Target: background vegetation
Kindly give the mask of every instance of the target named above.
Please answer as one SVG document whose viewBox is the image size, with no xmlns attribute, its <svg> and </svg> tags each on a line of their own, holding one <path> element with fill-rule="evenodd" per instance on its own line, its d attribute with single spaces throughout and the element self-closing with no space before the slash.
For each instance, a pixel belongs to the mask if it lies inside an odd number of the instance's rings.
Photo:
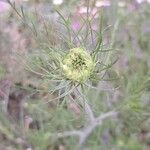
<svg viewBox="0 0 150 150">
<path fill-rule="evenodd" d="M 0 1 L 0 105 L 0 149 L 9 150 L 17 150 L 21 149 L 30 150 L 77 150 L 79 144 L 78 137 L 71 134 L 71 136 L 65 136 L 66 131 L 74 131 L 84 129 L 88 126 L 85 115 L 84 108 L 79 102 L 82 97 L 77 100 L 72 97 L 75 95 L 63 97 L 56 99 L 63 90 L 56 90 L 57 85 L 51 80 L 40 76 L 30 71 L 25 64 L 27 61 L 29 66 L 35 69 L 39 62 L 35 59 L 32 59 L 35 53 L 42 56 L 44 50 L 49 48 L 67 50 L 71 47 L 77 47 L 84 45 L 89 51 L 93 50 L 97 43 L 97 38 L 102 35 L 103 50 L 107 51 L 101 53 L 100 58 L 106 62 L 107 56 L 110 55 L 107 66 L 109 69 L 103 80 L 92 82 L 92 87 L 86 87 L 84 95 L 95 116 L 103 115 L 111 111 L 117 112 L 117 115 L 113 116 L 102 121 L 83 142 L 82 149 L 93 150 L 150 150 L 150 51 L 150 6 L 149 1 L 139 1 L 133 0 L 119 1 L 115 0 L 111 1 L 93 0 L 88 1 L 72 0 L 56 1 L 40 0 L 16 1 L 15 7 L 8 4 L 4 1 Z M 54 88 L 54 93 L 49 92 L 49 88 Z M 62 86 L 66 87 L 62 80 Z"/>
</svg>

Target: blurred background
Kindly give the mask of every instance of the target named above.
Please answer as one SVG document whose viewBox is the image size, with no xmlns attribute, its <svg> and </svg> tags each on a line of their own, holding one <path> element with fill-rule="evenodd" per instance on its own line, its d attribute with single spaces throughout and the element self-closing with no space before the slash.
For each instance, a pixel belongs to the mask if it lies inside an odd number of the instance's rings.
<svg viewBox="0 0 150 150">
<path fill-rule="evenodd" d="M 57 9 L 65 18 L 70 17 L 70 23 L 72 31 L 78 32 L 84 23 L 84 18 L 87 14 L 87 10 L 92 18 L 91 27 L 94 31 L 99 28 L 98 23 L 100 16 L 103 16 L 104 44 L 109 45 L 110 33 L 116 21 L 119 20 L 119 24 L 114 41 L 114 49 L 116 49 L 117 62 L 112 67 L 113 72 L 111 75 L 116 75 L 120 78 L 114 81 L 104 82 L 100 83 L 100 88 L 108 90 L 111 88 L 120 87 L 115 91 L 104 92 L 92 90 L 88 92 L 94 112 L 98 114 L 107 110 L 115 108 L 127 102 L 127 106 L 120 109 L 121 114 L 115 122 L 108 121 L 102 126 L 97 129 L 89 138 L 86 143 L 87 149 L 92 150 L 150 150 L 150 0 L 63 0 L 12 0 L 11 2 L 15 5 L 15 9 L 4 0 L 0 0 L 0 102 L 7 98 L 8 104 L 8 115 L 0 113 L 0 150 L 32 149 L 37 150 L 71 150 L 76 149 L 76 145 L 77 141 L 73 138 L 56 140 L 56 139 L 47 140 L 47 132 L 65 131 L 67 129 L 79 128 L 83 126 L 84 119 L 80 110 L 74 103 L 67 103 L 67 109 L 63 107 L 63 110 L 57 109 L 55 102 L 46 107 L 40 103 L 56 95 L 49 95 L 46 93 L 32 93 L 29 88 L 45 87 L 47 81 L 40 80 L 33 75 L 28 73 L 24 68 L 24 64 L 20 58 L 27 56 L 39 47 L 39 43 L 43 41 L 54 46 L 59 45 L 62 41 L 54 34 L 59 30 L 60 33 L 65 35 L 65 30 L 60 24 L 60 16 L 55 10 Z M 19 120 L 19 115 L 23 112 L 23 125 L 15 122 Z M 26 20 L 32 26 L 32 30 L 26 26 Z M 19 13 L 25 15 L 27 20 L 20 18 Z M 17 87 L 23 87 L 28 90 L 25 90 Z M 49 35 L 45 34 L 48 30 Z M 38 33 L 44 33 L 43 35 Z M 89 2 L 90 6 L 88 7 Z"/>
</svg>

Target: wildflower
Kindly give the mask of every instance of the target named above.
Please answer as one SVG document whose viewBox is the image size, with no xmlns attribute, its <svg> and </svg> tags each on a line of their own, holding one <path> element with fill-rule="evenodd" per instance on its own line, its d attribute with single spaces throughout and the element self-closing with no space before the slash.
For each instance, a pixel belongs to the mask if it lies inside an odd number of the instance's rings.
<svg viewBox="0 0 150 150">
<path fill-rule="evenodd" d="M 93 61 L 91 56 L 82 48 L 74 48 L 69 51 L 69 52 L 64 58 L 62 62 L 62 68 L 67 79 L 69 79 L 73 81 L 73 82 L 77 82 L 82 83 L 87 80 L 90 76 L 92 72 L 94 69 L 95 65 L 94 61 Z"/>
<path fill-rule="evenodd" d="M 46 86 L 44 83 L 44 88 L 48 89 L 48 91 L 52 93 L 56 91 L 59 91 L 59 96 L 54 99 L 58 99 L 62 98 L 71 93 L 79 86 L 83 89 L 85 87 L 94 88 L 98 89 L 92 84 L 97 82 L 103 80 L 107 70 L 115 63 L 110 61 L 111 52 L 111 48 L 105 49 L 103 47 L 103 41 L 101 32 L 93 32 L 93 34 L 88 34 L 85 39 L 80 38 L 81 34 L 85 32 L 82 26 L 77 33 L 71 31 L 70 23 L 67 18 L 67 20 L 59 13 L 61 18 L 64 22 L 64 24 L 67 29 L 68 37 L 59 37 L 63 40 L 60 42 L 68 44 L 66 46 L 60 47 L 61 45 L 49 46 L 48 44 L 41 44 L 40 47 L 42 52 L 30 55 L 31 59 L 27 59 L 29 65 L 27 65 L 27 69 L 41 77 L 46 79 Z M 86 43 L 89 37 L 93 42 Z M 81 43 L 81 48 L 76 42 L 77 39 L 80 45 Z M 90 49 L 90 52 L 86 51 L 86 49 Z M 92 31 L 92 26 L 91 29 Z M 74 34 L 76 35 L 71 35 Z"/>
</svg>

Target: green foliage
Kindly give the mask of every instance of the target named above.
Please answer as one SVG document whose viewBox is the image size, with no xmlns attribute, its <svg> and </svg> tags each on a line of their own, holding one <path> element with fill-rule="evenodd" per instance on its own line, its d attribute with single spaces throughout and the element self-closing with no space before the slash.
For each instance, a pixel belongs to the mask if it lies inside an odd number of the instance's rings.
<svg viewBox="0 0 150 150">
<path fill-rule="evenodd" d="M 67 131 L 80 130 L 89 125 L 86 121 L 84 105 L 81 102 L 81 98 L 90 105 L 96 117 L 109 111 L 118 111 L 118 118 L 110 118 L 95 128 L 86 140 L 83 146 L 93 150 L 106 150 L 110 149 L 121 150 L 141 150 L 145 146 L 149 147 L 147 140 L 141 142 L 140 136 L 143 130 L 149 132 L 148 120 L 150 111 L 149 102 L 150 79 L 149 74 L 149 52 L 150 46 L 149 42 L 148 29 L 150 11 L 147 6 L 143 4 L 133 11 L 127 7 L 118 7 L 116 0 L 111 7 L 102 11 L 98 12 L 98 18 L 88 12 L 85 16 L 81 16 L 81 26 L 79 30 L 75 31 L 71 28 L 71 21 L 70 17 L 75 12 L 66 13 L 67 7 L 74 8 L 73 4 L 77 2 L 73 0 L 68 2 L 65 1 L 63 5 L 58 7 L 53 6 L 56 10 L 54 14 L 57 15 L 59 22 L 55 23 L 50 21 L 46 22 L 45 17 L 41 23 L 36 11 L 35 13 L 20 11 L 12 5 L 22 20 L 24 25 L 31 31 L 33 37 L 29 53 L 24 58 L 25 63 L 28 76 L 31 80 L 35 82 L 36 89 L 27 88 L 29 92 L 33 93 L 37 96 L 30 97 L 25 103 L 25 109 L 28 115 L 32 118 L 36 126 L 26 132 L 19 123 L 16 125 L 23 137 L 31 146 L 34 150 L 53 150 L 60 149 L 61 145 L 66 150 L 76 150 L 78 146 L 78 138 L 73 136 L 57 138 L 56 133 L 61 133 Z M 71 48 L 83 47 L 88 52 L 85 54 L 90 54 L 89 59 L 92 58 L 97 65 L 92 65 L 94 71 L 91 76 L 87 78 L 82 83 L 78 82 L 72 82 L 72 79 L 66 77 L 60 64 L 68 53 Z M 10 122 L 0 114 L 0 133 L 7 134 L 9 141 L 18 136 L 18 133 L 14 133 L 9 127 Z M 85 98 L 74 96 L 75 88 L 79 88 L 84 94 Z M 0 65 L 0 76 L 4 77 L 5 70 Z M 78 113 L 73 108 L 68 108 L 70 100 Z M 97 26 L 97 30 L 92 29 L 93 21 Z M 94 2 L 88 1 L 94 7 Z M 110 24 L 114 26 L 109 29 Z M 37 93 L 41 93 L 40 97 Z M 77 78 L 76 73 L 74 78 Z M 61 12 L 59 9 L 62 7 Z"/>
<path fill-rule="evenodd" d="M 5 76 L 6 72 L 5 68 L 0 64 L 0 79 L 1 79 Z"/>
</svg>

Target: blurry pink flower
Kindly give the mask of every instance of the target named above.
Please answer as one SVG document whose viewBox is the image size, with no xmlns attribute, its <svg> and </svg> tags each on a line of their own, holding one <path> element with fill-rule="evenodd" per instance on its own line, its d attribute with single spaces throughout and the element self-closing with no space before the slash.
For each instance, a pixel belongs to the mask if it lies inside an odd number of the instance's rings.
<svg viewBox="0 0 150 150">
<path fill-rule="evenodd" d="M 92 28 L 93 30 L 97 30 L 98 28 L 98 27 L 96 23 L 94 23 L 93 25 L 92 23 Z"/>
<path fill-rule="evenodd" d="M 79 21 L 77 20 L 73 20 L 71 26 L 74 31 L 75 29 L 75 31 L 80 29 L 81 25 Z"/>
<path fill-rule="evenodd" d="M 141 3 L 145 1 L 146 0 L 136 0 L 138 4 L 139 3 L 140 4 Z"/>
<path fill-rule="evenodd" d="M 79 8 L 78 13 L 82 14 L 86 14 L 88 12 L 93 15 L 94 15 L 95 19 L 97 17 L 96 12 L 97 14 L 97 8 L 91 8 L 93 9 L 83 6 Z"/>
<path fill-rule="evenodd" d="M 150 0 L 136 0 L 138 4 L 139 3 L 140 4 L 144 2 L 150 3 Z"/>
<path fill-rule="evenodd" d="M 2 3 L 0 0 L 0 14 L 1 12 L 5 12 L 5 11 L 9 10 L 10 7 L 8 3 L 7 5 L 7 3 L 2 1 Z"/>
<path fill-rule="evenodd" d="M 147 0 L 148 3 L 150 3 L 150 0 Z"/>
<path fill-rule="evenodd" d="M 100 1 L 96 1 L 95 6 L 98 7 L 106 7 L 110 6 L 110 1 L 106 0 L 102 0 Z"/>
<path fill-rule="evenodd" d="M 26 46 L 26 39 L 24 39 L 20 33 L 19 33 L 17 25 L 13 25 L 6 27 L 4 31 L 4 32 L 8 34 L 10 38 L 12 43 L 13 49 L 19 49 L 24 50 Z"/>
<path fill-rule="evenodd" d="M 83 6 L 79 8 L 79 12 L 80 14 L 87 13 L 87 11 L 91 11 L 90 10 L 90 7 L 89 10 L 88 9 L 87 7 Z"/>
<path fill-rule="evenodd" d="M 98 9 L 96 7 L 92 9 L 90 13 L 91 13 L 94 18 L 97 18 L 99 16 Z"/>
</svg>

